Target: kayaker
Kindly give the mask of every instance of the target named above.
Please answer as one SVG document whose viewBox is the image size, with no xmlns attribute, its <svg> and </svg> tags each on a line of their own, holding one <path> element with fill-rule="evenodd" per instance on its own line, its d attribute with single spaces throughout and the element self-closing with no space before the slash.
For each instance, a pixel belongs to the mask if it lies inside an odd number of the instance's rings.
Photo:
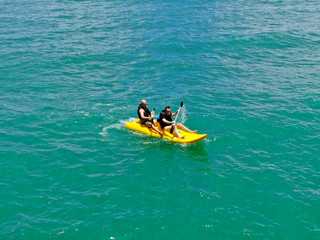
<svg viewBox="0 0 320 240">
<path fill-rule="evenodd" d="M 141 120 L 141 124 L 142 124 L 149 128 L 151 127 L 153 129 L 161 135 L 163 134 L 163 132 L 156 128 L 153 122 L 157 120 L 154 120 L 154 111 L 150 112 L 148 108 L 147 107 L 147 101 L 143 99 L 140 104 L 138 108 L 138 109 L 137 113 L 140 120 Z"/>
<path fill-rule="evenodd" d="M 183 124 L 179 123 L 177 124 L 174 120 L 173 122 L 172 117 L 176 116 L 179 112 L 179 109 L 177 112 L 173 113 L 171 113 L 171 107 L 166 105 L 165 110 L 161 111 L 160 115 L 159 116 L 159 120 L 158 120 L 162 129 L 166 131 L 170 131 L 172 133 L 174 131 L 178 138 L 183 138 L 186 136 L 181 136 L 178 131 L 178 128 L 181 128 L 186 131 L 190 133 L 196 133 L 198 130 L 193 131 L 184 126 Z"/>
</svg>

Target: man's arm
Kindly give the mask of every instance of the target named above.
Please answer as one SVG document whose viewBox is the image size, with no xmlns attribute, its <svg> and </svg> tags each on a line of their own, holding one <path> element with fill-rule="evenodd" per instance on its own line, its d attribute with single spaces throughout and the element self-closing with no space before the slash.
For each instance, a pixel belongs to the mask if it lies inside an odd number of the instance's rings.
<svg viewBox="0 0 320 240">
<path fill-rule="evenodd" d="M 172 114 L 173 117 L 177 115 L 180 111 L 178 109 L 177 112 L 173 113 Z"/>
<path fill-rule="evenodd" d="M 140 109 L 139 112 L 141 119 L 146 120 L 152 120 L 152 117 L 145 117 L 144 114 L 144 110 L 142 109 Z"/>
<path fill-rule="evenodd" d="M 167 119 L 163 118 L 162 117 L 162 121 L 167 124 L 174 124 L 174 121 L 168 121 Z"/>
</svg>

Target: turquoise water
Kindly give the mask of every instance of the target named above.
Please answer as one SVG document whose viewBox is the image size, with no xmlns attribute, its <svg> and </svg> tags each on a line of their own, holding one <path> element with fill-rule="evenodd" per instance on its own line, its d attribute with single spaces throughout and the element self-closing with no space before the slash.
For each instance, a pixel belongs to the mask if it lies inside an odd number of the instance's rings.
<svg viewBox="0 0 320 240">
<path fill-rule="evenodd" d="M 277 1 L 165 1 L 87 1 L 1 0 L 0 5 L 0 160 L 0 239 L 262 239 L 320 239 L 320 165 L 319 161 L 320 113 L 320 5 L 318 1 L 281 0 Z M 182 145 L 139 134 L 126 129 L 124 124 L 136 118 L 136 109 L 142 98 L 147 99 L 149 108 L 156 107 L 156 115 L 168 104 L 176 111 L 182 99 L 186 105 L 178 119 L 189 127 L 209 135 L 204 141 L 190 145 Z"/>
</svg>

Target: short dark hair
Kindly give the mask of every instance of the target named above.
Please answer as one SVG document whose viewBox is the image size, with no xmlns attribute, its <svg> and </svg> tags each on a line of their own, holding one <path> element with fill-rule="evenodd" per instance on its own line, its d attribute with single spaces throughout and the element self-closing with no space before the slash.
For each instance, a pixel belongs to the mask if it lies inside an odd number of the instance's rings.
<svg viewBox="0 0 320 240">
<path fill-rule="evenodd" d="M 168 108 L 172 109 L 171 108 L 170 106 L 166 106 L 165 109 L 170 109 Z"/>
</svg>

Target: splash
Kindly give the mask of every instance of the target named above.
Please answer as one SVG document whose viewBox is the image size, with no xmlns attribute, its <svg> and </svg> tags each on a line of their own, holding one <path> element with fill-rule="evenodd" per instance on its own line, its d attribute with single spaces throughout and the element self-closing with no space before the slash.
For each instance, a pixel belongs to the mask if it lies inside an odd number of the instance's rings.
<svg viewBox="0 0 320 240">
<path fill-rule="evenodd" d="M 103 127 L 101 132 L 99 134 L 103 136 L 104 137 L 106 137 L 108 135 L 108 131 L 113 130 L 111 129 L 116 129 L 120 130 L 125 128 L 125 125 L 129 122 L 135 121 L 137 119 L 136 118 L 132 118 L 132 117 L 130 118 L 125 120 L 121 120 L 117 123 L 116 123 Z"/>
<path fill-rule="evenodd" d="M 184 106 L 181 111 L 181 116 L 180 121 L 183 125 L 187 120 L 187 116 L 186 118 L 187 112 L 187 110 L 185 106 Z"/>
</svg>

